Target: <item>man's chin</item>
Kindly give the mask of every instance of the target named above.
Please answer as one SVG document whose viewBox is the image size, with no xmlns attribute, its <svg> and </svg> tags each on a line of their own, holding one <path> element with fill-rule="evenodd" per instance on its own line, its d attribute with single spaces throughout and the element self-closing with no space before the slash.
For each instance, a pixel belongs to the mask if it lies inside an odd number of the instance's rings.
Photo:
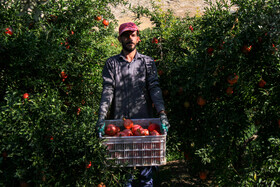
<svg viewBox="0 0 280 187">
<path fill-rule="evenodd" d="M 136 47 L 134 45 L 131 47 L 127 47 L 127 46 L 123 49 L 126 51 L 130 52 L 134 51 Z"/>
</svg>

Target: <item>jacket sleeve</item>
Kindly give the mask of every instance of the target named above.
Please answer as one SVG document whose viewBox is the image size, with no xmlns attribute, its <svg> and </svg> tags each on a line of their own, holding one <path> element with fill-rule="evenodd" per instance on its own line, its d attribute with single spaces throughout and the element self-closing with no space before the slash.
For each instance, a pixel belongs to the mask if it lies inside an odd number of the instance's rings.
<svg viewBox="0 0 280 187">
<path fill-rule="evenodd" d="M 149 59 L 144 59 L 146 60 L 147 74 L 147 86 L 152 100 L 158 113 L 163 110 L 165 110 L 163 97 L 162 96 L 162 92 L 159 83 L 159 81 L 157 73 L 157 69 L 153 59 L 151 58 L 147 58 Z"/>
<path fill-rule="evenodd" d="M 104 66 L 102 74 L 103 82 L 103 88 L 100 103 L 99 114 L 99 118 L 105 118 L 110 107 L 113 99 L 114 93 L 115 82 L 113 70 L 113 65 L 110 60 L 107 60 Z"/>
</svg>

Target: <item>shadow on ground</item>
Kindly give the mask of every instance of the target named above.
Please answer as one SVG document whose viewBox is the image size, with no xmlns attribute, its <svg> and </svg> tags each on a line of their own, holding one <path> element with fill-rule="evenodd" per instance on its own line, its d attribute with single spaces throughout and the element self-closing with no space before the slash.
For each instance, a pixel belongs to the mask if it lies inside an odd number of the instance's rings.
<svg viewBox="0 0 280 187">
<path fill-rule="evenodd" d="M 155 173 L 154 180 L 154 186 L 157 187 L 182 187 L 186 186 L 186 187 L 190 186 L 199 187 L 204 187 L 211 186 L 211 181 L 209 180 L 204 180 L 206 181 L 201 180 L 198 176 L 196 177 L 189 175 L 186 163 L 184 161 L 176 160 L 177 161 L 172 161 L 163 166 L 160 166 L 158 171 Z"/>
</svg>

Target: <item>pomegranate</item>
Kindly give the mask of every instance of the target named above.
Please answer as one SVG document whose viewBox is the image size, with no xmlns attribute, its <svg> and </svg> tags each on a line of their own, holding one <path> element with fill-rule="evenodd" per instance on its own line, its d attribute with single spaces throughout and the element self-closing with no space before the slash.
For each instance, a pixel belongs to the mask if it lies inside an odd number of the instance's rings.
<svg viewBox="0 0 280 187">
<path fill-rule="evenodd" d="M 148 127 L 149 132 L 151 132 L 155 130 L 159 132 L 160 130 L 160 126 L 158 124 L 154 123 L 150 123 L 150 125 Z"/>
<path fill-rule="evenodd" d="M 157 38 L 155 36 L 152 40 L 152 44 L 153 43 L 157 44 L 159 42 Z"/>
<path fill-rule="evenodd" d="M 148 129 L 144 129 L 143 128 L 142 133 L 144 136 L 148 136 L 149 134 L 149 130 Z"/>
<path fill-rule="evenodd" d="M 207 177 L 207 173 L 204 171 L 200 171 L 199 174 L 199 176 L 201 180 L 205 180 Z"/>
<path fill-rule="evenodd" d="M 259 87 L 263 88 L 266 84 L 266 80 L 265 82 L 263 79 L 261 79 L 258 84 L 259 86 Z"/>
<path fill-rule="evenodd" d="M 125 129 L 121 132 L 124 132 L 126 136 L 133 136 L 133 134 L 131 130 L 129 129 Z"/>
<path fill-rule="evenodd" d="M 105 18 L 102 22 L 104 26 L 108 26 L 109 24 L 109 20 L 108 22 Z"/>
<path fill-rule="evenodd" d="M 229 95 L 233 94 L 233 87 L 231 87 L 229 86 L 226 90 L 227 95 Z"/>
<path fill-rule="evenodd" d="M 156 130 L 154 130 L 150 132 L 150 135 L 155 136 L 160 135 L 160 133 Z"/>
<path fill-rule="evenodd" d="M 204 106 L 206 104 L 206 100 L 201 96 L 200 95 L 197 99 L 197 104 L 201 106 Z"/>
<path fill-rule="evenodd" d="M 117 130 L 117 132 L 120 132 L 120 130 L 121 132 L 120 127 L 116 126 Z"/>
<path fill-rule="evenodd" d="M 140 128 L 142 128 L 140 125 L 136 124 L 132 126 L 134 127 L 131 128 L 132 133 L 135 134 L 135 131 Z"/>
<path fill-rule="evenodd" d="M 127 136 L 125 132 L 121 131 L 122 132 L 119 132 L 115 135 L 121 137 L 123 136 Z"/>
<path fill-rule="evenodd" d="M 137 136 L 143 136 L 144 134 L 143 130 L 145 130 L 143 128 L 139 128 L 135 131 L 134 135 Z"/>
<path fill-rule="evenodd" d="M 117 127 L 113 124 L 108 124 L 105 128 L 105 134 L 107 135 L 114 136 L 118 131 Z"/>
<path fill-rule="evenodd" d="M 29 94 L 28 93 L 24 93 L 22 97 L 24 98 L 22 99 L 29 99 Z"/>
<path fill-rule="evenodd" d="M 123 124 L 126 129 L 131 129 L 133 127 L 133 123 L 132 120 L 124 118 L 123 117 L 124 123 L 125 124 Z"/>
<path fill-rule="evenodd" d="M 228 76 L 227 79 L 228 83 L 230 83 L 232 85 L 236 83 L 237 83 L 237 82 L 239 78 L 238 74 L 237 76 L 236 73 L 233 74 Z"/>
<path fill-rule="evenodd" d="M 6 28 L 5 34 L 10 36 L 13 35 L 13 30 L 10 26 L 9 28 Z"/>
</svg>

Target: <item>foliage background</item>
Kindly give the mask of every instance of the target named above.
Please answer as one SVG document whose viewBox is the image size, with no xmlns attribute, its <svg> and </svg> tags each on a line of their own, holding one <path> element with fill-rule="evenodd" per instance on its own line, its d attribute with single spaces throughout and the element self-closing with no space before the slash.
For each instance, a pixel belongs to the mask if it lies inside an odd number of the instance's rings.
<svg viewBox="0 0 280 187">
<path fill-rule="evenodd" d="M 214 3 L 207 1 L 210 6 L 205 9 L 205 14 L 201 16 L 180 18 L 174 16 L 172 12 L 162 12 L 160 8 L 155 5 L 152 11 L 141 7 L 133 11 L 137 14 L 149 17 L 157 27 L 144 31 L 140 47 L 141 51 L 155 58 L 159 70 L 161 86 L 164 94 L 171 126 L 169 137 L 169 152 L 181 151 L 187 161 L 189 172 L 195 176 L 202 172 L 214 178 L 214 183 L 225 186 L 232 185 L 252 186 L 259 185 L 278 185 L 280 181 L 279 174 L 279 122 L 280 115 L 279 110 L 279 70 L 279 2 L 273 1 L 233 1 L 229 2 L 221 1 Z M 233 75 L 238 75 L 237 83 L 230 84 L 228 78 Z M 205 104 L 199 105 L 198 97 L 204 98 Z M 232 6 L 238 6 L 236 13 L 231 11 Z M 151 43 L 154 37 L 158 39 L 158 43 Z M 259 86 L 262 79 L 266 84 Z"/>
<path fill-rule="evenodd" d="M 97 113 L 101 89 L 101 71 L 105 59 L 119 51 L 114 34 L 114 27 L 116 21 L 108 8 L 108 4 L 118 4 L 120 1 L 98 1 L 30 1 L 29 7 L 22 1 L 7 1 L 1 2 L 0 14 L 1 20 L 0 24 L 1 32 L 0 39 L 1 83 L 0 88 L 1 92 L 0 97 L 1 108 L 0 121 L 0 151 L 2 155 L 0 162 L 0 184 L 6 186 L 15 186 L 27 183 L 31 185 L 56 185 L 63 186 L 72 185 L 98 184 L 105 181 L 108 186 L 121 182 L 124 175 L 120 176 L 121 168 L 113 168 L 114 164 L 108 163 L 105 159 L 106 152 L 99 139 L 95 137 L 94 128 L 97 117 Z M 105 18 L 111 23 L 105 27 L 102 22 Z M 6 28 L 10 28 L 13 33 L 8 35 Z M 30 94 L 27 99 L 22 98 L 25 93 Z M 102 16 L 102 20 L 96 20 L 96 16 Z"/>
</svg>

